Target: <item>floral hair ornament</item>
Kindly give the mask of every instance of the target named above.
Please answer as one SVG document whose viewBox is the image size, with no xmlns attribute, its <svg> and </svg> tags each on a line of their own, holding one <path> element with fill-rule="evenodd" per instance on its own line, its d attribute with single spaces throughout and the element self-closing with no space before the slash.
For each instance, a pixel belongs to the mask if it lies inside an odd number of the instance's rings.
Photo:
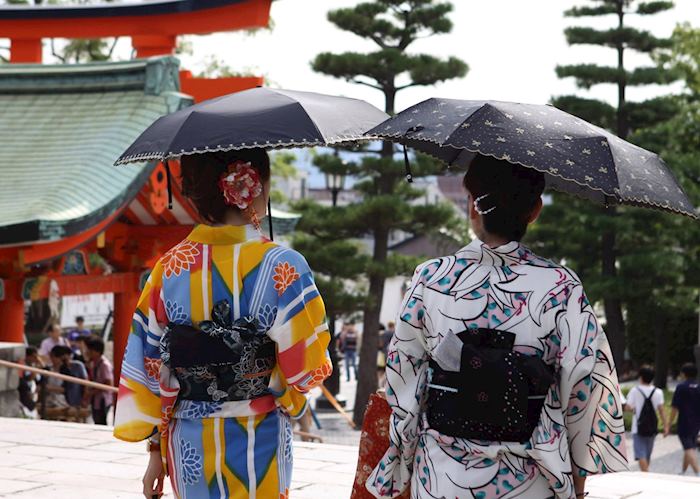
<svg viewBox="0 0 700 499">
<path fill-rule="evenodd" d="M 261 231 L 260 221 L 256 211 L 253 206 L 253 201 L 263 192 L 263 186 L 258 172 L 252 167 L 251 163 L 238 160 L 228 165 L 227 173 L 222 174 L 219 180 L 219 187 L 224 196 L 225 203 L 229 206 L 235 206 L 244 214 L 258 231 Z"/>
<path fill-rule="evenodd" d="M 488 209 L 484 210 L 481 208 L 479 203 L 490 195 L 490 193 L 487 193 L 475 199 L 474 198 L 473 204 L 476 212 L 481 215 L 485 215 L 495 210 L 497 206 L 494 206 Z"/>
</svg>

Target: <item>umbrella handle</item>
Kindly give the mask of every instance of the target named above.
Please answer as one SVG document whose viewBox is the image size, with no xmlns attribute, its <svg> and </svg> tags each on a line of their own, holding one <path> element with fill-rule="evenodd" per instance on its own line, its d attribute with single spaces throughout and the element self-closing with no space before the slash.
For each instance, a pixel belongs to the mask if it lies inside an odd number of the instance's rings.
<svg viewBox="0 0 700 499">
<path fill-rule="evenodd" d="M 403 148 L 404 158 L 405 165 L 406 179 L 408 183 L 413 183 L 413 178 L 412 174 L 406 146 L 407 145 L 403 144 Z"/>
<path fill-rule="evenodd" d="M 172 210 L 173 207 L 172 198 L 171 173 L 168 160 L 164 160 L 164 164 L 166 172 L 166 177 L 168 196 L 168 210 Z"/>
<path fill-rule="evenodd" d="M 408 183 L 413 183 L 413 177 L 408 156 L 407 148 L 404 142 L 403 145 L 404 160 L 405 164 L 406 179 Z M 421 125 L 417 125 L 410 128 L 404 133 L 403 138 L 405 139 L 410 133 L 419 131 L 425 128 Z"/>
<path fill-rule="evenodd" d="M 273 224 L 271 208 L 271 197 L 268 197 L 268 215 L 269 229 L 270 241 L 274 241 L 273 228 Z"/>
</svg>

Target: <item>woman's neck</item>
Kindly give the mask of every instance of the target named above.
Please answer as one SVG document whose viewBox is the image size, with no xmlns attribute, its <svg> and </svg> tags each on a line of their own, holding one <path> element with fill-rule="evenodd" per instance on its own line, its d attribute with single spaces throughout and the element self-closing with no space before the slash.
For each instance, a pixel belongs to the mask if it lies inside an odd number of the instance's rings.
<svg viewBox="0 0 700 499">
<path fill-rule="evenodd" d="M 511 242 L 507 239 L 499 236 L 486 233 L 482 232 L 481 234 L 477 234 L 477 236 L 483 243 L 492 248 L 495 248 Z"/>
</svg>

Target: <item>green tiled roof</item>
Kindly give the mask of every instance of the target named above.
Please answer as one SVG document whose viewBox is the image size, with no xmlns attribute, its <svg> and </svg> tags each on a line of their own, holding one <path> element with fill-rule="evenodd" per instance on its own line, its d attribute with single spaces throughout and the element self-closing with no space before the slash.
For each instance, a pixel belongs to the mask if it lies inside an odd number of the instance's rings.
<svg viewBox="0 0 700 499">
<path fill-rule="evenodd" d="M 103 63 L 76 65 L 0 65 L 0 245 L 56 240 L 80 232 L 103 220 L 135 195 L 148 177 L 153 165 L 112 166 L 115 160 L 141 132 L 158 117 L 190 104 L 192 99 L 179 93 L 178 60 L 171 57 L 116 63 Z"/>
</svg>

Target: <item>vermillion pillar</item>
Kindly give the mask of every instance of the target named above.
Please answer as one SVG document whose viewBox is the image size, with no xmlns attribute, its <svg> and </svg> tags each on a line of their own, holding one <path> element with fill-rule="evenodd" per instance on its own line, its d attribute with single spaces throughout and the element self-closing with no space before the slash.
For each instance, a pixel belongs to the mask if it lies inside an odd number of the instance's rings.
<svg viewBox="0 0 700 499">
<path fill-rule="evenodd" d="M 4 280 L 5 294 L 4 299 L 0 301 L 0 341 L 20 343 L 25 343 L 24 332 L 24 302 L 21 297 L 21 282 L 18 280 Z"/>
<path fill-rule="evenodd" d="M 134 282 L 133 291 L 129 291 L 115 294 L 114 301 L 113 352 L 115 384 L 118 386 L 122 361 L 131 327 L 132 318 L 137 305 L 140 294 L 138 290 L 137 282 Z"/>
<path fill-rule="evenodd" d="M 132 37 L 132 45 L 136 52 L 138 58 L 145 58 L 155 56 L 169 55 L 173 53 L 176 47 L 176 36 L 172 35 L 136 35 Z"/>
<path fill-rule="evenodd" d="M 10 63 L 42 63 L 42 42 L 41 38 L 29 39 L 24 39 L 12 38 L 10 42 Z"/>
</svg>

